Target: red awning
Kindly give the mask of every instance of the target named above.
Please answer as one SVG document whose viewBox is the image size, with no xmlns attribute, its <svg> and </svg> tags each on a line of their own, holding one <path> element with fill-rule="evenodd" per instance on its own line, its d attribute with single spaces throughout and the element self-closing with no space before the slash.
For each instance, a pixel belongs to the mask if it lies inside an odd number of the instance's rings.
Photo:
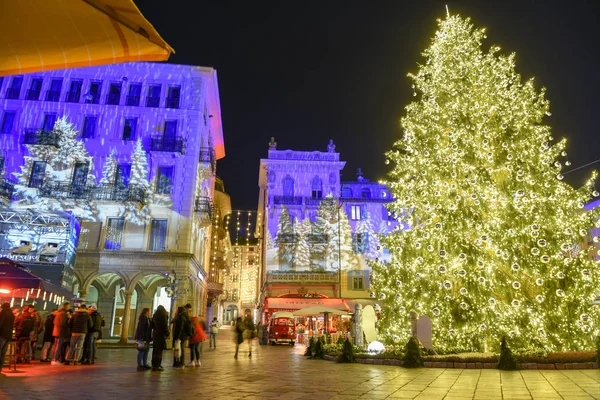
<svg viewBox="0 0 600 400">
<path fill-rule="evenodd" d="M 317 305 L 336 309 L 344 311 L 351 311 L 344 301 L 341 299 L 306 298 L 284 298 L 279 297 L 275 298 L 268 298 L 266 299 L 264 311 L 271 313 L 271 312 L 282 311 L 288 311 L 293 312 L 293 311 Z"/>
</svg>

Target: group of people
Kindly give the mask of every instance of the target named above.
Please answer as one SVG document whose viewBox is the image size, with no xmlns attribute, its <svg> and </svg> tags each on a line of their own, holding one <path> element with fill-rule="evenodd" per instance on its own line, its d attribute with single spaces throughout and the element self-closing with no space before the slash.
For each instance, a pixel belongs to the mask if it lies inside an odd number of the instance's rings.
<svg viewBox="0 0 600 400">
<path fill-rule="evenodd" d="M 205 323 L 197 316 L 191 316 L 192 308 L 190 303 L 182 307 L 178 307 L 175 316 L 168 323 L 168 313 L 161 304 L 150 318 L 150 308 L 144 308 L 139 317 L 134 337 L 138 348 L 137 365 L 138 371 L 163 371 L 162 360 L 162 353 L 166 349 L 168 337 L 172 336 L 174 353 L 173 367 L 178 369 L 192 366 L 199 367 L 202 343 L 208 339 L 203 327 Z M 218 329 L 214 332 L 211 323 L 211 347 L 216 345 L 216 333 Z M 148 365 L 149 346 L 152 341 L 153 347 L 151 366 Z M 190 349 L 190 362 L 185 364 L 185 347 Z"/>
<path fill-rule="evenodd" d="M 234 357 L 236 360 L 238 356 L 238 351 L 241 344 L 246 340 L 248 344 L 248 357 L 252 357 L 252 341 L 256 336 L 255 325 L 251 313 L 248 308 L 245 313 L 245 316 L 242 320 L 242 317 L 237 317 L 235 325 L 235 333 L 234 337 L 236 345 L 236 349 Z"/>
<path fill-rule="evenodd" d="M 97 342 L 101 336 L 101 329 L 104 324 L 104 320 L 93 305 L 88 308 L 85 304 L 80 304 L 75 313 L 71 310 L 69 302 L 65 302 L 60 309 L 51 310 L 44 322 L 34 305 L 24 305 L 21 310 L 17 308 L 11 310 L 10 303 L 3 303 L 0 310 L 0 372 L 4 364 L 8 347 L 11 340 L 16 340 L 15 354 L 17 363 L 28 363 L 35 359 L 38 337 L 43 331 L 43 343 L 40 362 L 47 362 L 53 365 L 75 365 L 79 362 L 84 365 L 94 364 L 96 357 Z"/>
</svg>

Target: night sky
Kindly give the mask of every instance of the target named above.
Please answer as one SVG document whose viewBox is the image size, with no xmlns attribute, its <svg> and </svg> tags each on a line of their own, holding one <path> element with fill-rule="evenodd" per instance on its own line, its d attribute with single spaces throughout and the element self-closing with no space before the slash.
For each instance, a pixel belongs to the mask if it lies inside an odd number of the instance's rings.
<svg viewBox="0 0 600 400">
<path fill-rule="evenodd" d="M 484 45 L 498 44 L 504 53 L 517 52 L 517 70 L 525 80 L 535 75 L 537 86 L 547 86 L 552 115 L 544 121 L 551 125 L 555 138 L 566 137 L 572 169 L 600 158 L 600 135 L 595 133 L 600 121 L 598 46 L 599 38 L 597 20 L 600 16 L 600 6 L 595 1 L 545 2 L 528 0 L 514 1 L 360 1 L 338 0 L 302 1 L 166 1 L 135 0 L 142 12 L 177 53 L 169 58 L 171 63 L 211 66 L 218 70 L 226 155 L 218 164 L 217 172 L 224 180 L 234 208 L 255 210 L 257 206 L 259 159 L 266 157 L 270 137 L 275 136 L 279 149 L 325 151 L 329 138 L 333 139 L 343 160 L 348 161 L 341 180 L 355 180 L 357 167 L 362 167 L 365 177 L 375 180 L 385 177 L 388 167 L 384 165 L 383 155 L 400 136 L 399 120 L 412 97 L 411 83 L 405 74 L 417 71 L 417 62 L 423 62 L 421 52 L 427 47 L 437 27 L 436 19 L 444 17 L 446 3 L 452 12 L 471 17 L 476 26 L 487 27 L 488 38 Z M 565 176 L 567 181 L 578 187 L 594 167 L 600 169 L 600 163 Z"/>
</svg>

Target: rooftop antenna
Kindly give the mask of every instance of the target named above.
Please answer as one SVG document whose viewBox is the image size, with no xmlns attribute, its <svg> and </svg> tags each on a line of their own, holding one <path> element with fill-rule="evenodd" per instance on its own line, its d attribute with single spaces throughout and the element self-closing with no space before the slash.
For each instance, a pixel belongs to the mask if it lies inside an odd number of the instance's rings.
<svg viewBox="0 0 600 400">
<path fill-rule="evenodd" d="M 446 3 L 445 8 L 446 6 L 447 16 L 449 17 L 450 16 L 449 11 L 448 5 Z"/>
</svg>

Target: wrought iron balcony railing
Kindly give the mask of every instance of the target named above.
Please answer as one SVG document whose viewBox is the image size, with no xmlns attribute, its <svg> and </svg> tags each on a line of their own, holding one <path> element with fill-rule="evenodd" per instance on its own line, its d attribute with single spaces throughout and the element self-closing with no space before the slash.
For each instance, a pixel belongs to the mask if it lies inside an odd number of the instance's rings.
<svg viewBox="0 0 600 400">
<path fill-rule="evenodd" d="M 348 202 L 359 202 L 366 203 L 364 202 L 379 203 L 387 203 L 393 201 L 393 197 L 382 197 L 378 198 L 374 197 L 364 197 L 346 196 L 342 195 L 340 198 L 341 201 Z"/>
<path fill-rule="evenodd" d="M 147 97 L 146 100 L 146 107 L 155 107 L 155 108 L 159 107 L 160 99 L 159 97 Z"/>
<path fill-rule="evenodd" d="M 305 197 L 304 200 L 305 205 L 310 206 L 318 206 L 321 202 L 323 199 L 323 198 Z"/>
<path fill-rule="evenodd" d="M 55 102 L 59 101 L 60 95 L 60 91 L 56 91 L 48 90 L 46 92 L 46 101 L 50 101 Z"/>
<path fill-rule="evenodd" d="M 81 92 L 67 92 L 65 97 L 65 101 L 67 102 L 74 103 L 79 103 L 81 95 Z"/>
<path fill-rule="evenodd" d="M 278 233 L 277 238 L 278 243 L 288 243 L 292 244 L 297 242 L 298 236 L 297 234 L 291 233 Z"/>
<path fill-rule="evenodd" d="M 109 105 L 119 105 L 121 95 L 116 93 L 108 93 L 106 97 L 106 104 Z"/>
<path fill-rule="evenodd" d="M 41 129 L 33 128 L 25 128 L 24 131 L 23 144 L 38 145 L 46 145 L 53 146 L 57 148 L 59 147 L 59 136 L 56 132 L 52 131 L 45 131 Z"/>
<path fill-rule="evenodd" d="M 165 100 L 165 107 L 167 108 L 178 109 L 180 105 L 180 100 L 177 96 L 177 98 L 168 98 L 168 96 Z"/>
<path fill-rule="evenodd" d="M 28 89 L 26 93 L 26 100 L 35 100 L 35 101 L 39 100 L 40 92 L 40 90 L 36 90 Z"/>
<path fill-rule="evenodd" d="M 273 199 L 273 203 L 277 205 L 302 205 L 302 202 L 303 198 L 298 196 L 274 196 Z"/>
<path fill-rule="evenodd" d="M 208 215 L 208 216 L 212 218 L 212 210 L 213 208 L 212 201 L 209 197 L 205 196 L 198 196 L 195 201 L 195 204 L 194 211 L 198 213 L 203 213 Z"/>
<path fill-rule="evenodd" d="M 308 235 L 308 241 L 312 244 L 327 244 L 328 242 L 328 235 L 324 234 L 317 234 L 313 233 Z"/>
<path fill-rule="evenodd" d="M 6 96 L 5 94 L 6 99 L 18 99 L 20 94 L 20 87 L 19 89 L 13 88 L 7 88 L 6 91 Z"/>
<path fill-rule="evenodd" d="M 185 141 L 182 137 L 167 137 L 161 136 L 151 138 L 151 146 L 150 150 L 153 151 L 171 152 L 184 153 Z"/>
<path fill-rule="evenodd" d="M 128 187 L 116 185 L 105 185 L 101 184 L 83 185 L 79 185 L 68 182 L 49 182 L 44 184 L 40 191 L 41 196 L 59 199 L 81 199 L 93 201 L 107 201 L 120 203 L 129 201 L 144 204 L 146 199 L 146 193 L 144 189 L 133 185 Z"/>
<path fill-rule="evenodd" d="M 5 179 L 0 178 L 0 197 L 2 197 L 10 201 L 12 199 L 14 191 L 14 184 Z"/>
<path fill-rule="evenodd" d="M 215 157 L 215 153 L 213 149 L 211 148 L 205 147 L 201 147 L 200 150 L 200 154 L 199 159 L 201 163 L 210 163 L 214 173 L 216 168 Z"/>
<path fill-rule="evenodd" d="M 126 105 L 129 106 L 139 106 L 140 102 L 140 96 L 136 96 L 128 95 L 126 97 Z"/>
<path fill-rule="evenodd" d="M 282 282 L 306 283 L 310 282 L 321 283 L 337 283 L 339 279 L 339 276 L 337 272 L 304 272 L 282 271 L 280 272 L 267 272 L 267 282 L 271 283 Z"/>
</svg>

